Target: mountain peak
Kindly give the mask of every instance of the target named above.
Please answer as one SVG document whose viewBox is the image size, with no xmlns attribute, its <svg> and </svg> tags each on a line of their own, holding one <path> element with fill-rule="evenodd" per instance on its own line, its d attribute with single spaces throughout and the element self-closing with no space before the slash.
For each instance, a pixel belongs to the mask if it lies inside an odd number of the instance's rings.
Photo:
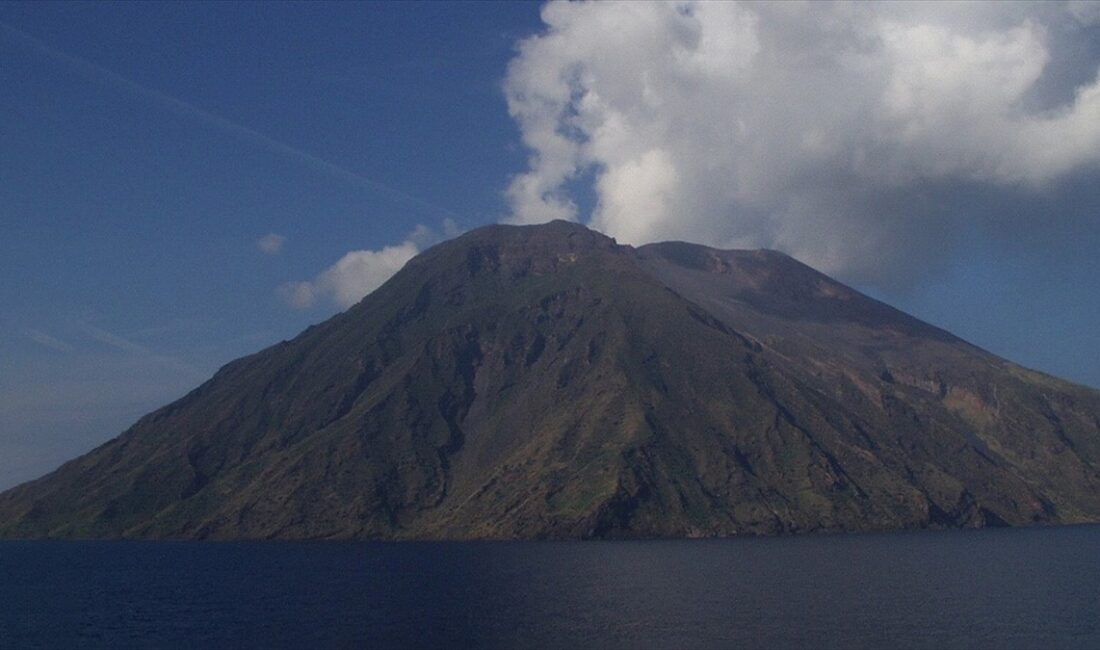
<svg viewBox="0 0 1100 650">
<path fill-rule="evenodd" d="M 355 307 L 281 344 L 229 364 L 191 394 L 146 416 L 117 438 L 41 479 L 0 494 L 0 535 L 24 537 L 274 538 L 506 538 L 736 535 L 821 530 L 854 530 L 1100 521 L 1100 394 L 1016 366 L 866 296 L 775 250 L 724 251 L 678 241 L 629 247 L 576 223 L 553 222 L 536 226 L 488 226 L 428 249 Z"/>
<path fill-rule="evenodd" d="M 472 242 L 487 242 L 510 243 L 526 241 L 546 241 L 559 240 L 563 242 L 572 242 L 576 245 L 614 244 L 615 240 L 580 223 L 563 220 L 554 220 L 546 223 L 525 225 L 491 224 L 471 230 L 452 241 L 465 243 Z"/>
</svg>

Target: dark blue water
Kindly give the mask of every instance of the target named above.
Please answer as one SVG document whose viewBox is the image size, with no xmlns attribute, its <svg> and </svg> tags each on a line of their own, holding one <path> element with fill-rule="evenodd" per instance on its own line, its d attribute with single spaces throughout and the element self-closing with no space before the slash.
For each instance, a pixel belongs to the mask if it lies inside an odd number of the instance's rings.
<svg viewBox="0 0 1100 650">
<path fill-rule="evenodd" d="M 244 543 L 0 542 L 0 647 L 471 647 L 981 647 L 1100 647 L 1100 527 L 692 541 L 553 543 Z"/>
</svg>

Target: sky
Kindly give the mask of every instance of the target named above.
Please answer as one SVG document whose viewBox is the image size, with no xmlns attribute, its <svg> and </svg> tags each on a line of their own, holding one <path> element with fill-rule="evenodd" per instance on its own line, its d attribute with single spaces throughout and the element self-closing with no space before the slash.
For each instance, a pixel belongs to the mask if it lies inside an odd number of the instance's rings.
<svg viewBox="0 0 1100 650">
<path fill-rule="evenodd" d="M 1100 4 L 557 3 L 6 3 L 0 9 L 0 489 L 35 477 L 119 434 L 144 413 L 180 397 L 229 361 L 287 338 L 355 303 L 424 248 L 482 224 L 574 219 L 633 245 L 675 238 L 725 248 L 781 249 L 849 284 L 1015 362 L 1100 388 Z"/>
</svg>

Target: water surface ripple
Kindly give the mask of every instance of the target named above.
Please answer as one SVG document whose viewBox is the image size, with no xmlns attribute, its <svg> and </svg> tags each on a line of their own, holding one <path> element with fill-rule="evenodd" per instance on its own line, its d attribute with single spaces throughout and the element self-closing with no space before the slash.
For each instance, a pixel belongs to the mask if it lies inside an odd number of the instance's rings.
<svg viewBox="0 0 1100 650">
<path fill-rule="evenodd" d="M 1100 526 L 1062 528 L 815 536 L 721 540 L 556 543 L 346 543 L 0 542 L 0 648 L 370 647 L 695 648 L 759 647 L 1100 648 Z"/>
</svg>

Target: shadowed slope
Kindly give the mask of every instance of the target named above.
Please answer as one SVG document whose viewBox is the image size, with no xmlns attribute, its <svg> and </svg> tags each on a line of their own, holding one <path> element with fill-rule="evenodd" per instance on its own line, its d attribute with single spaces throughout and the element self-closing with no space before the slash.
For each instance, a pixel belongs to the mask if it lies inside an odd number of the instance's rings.
<svg viewBox="0 0 1100 650">
<path fill-rule="evenodd" d="M 0 495 L 0 533 L 6 536 L 240 538 L 471 538 L 707 535 L 837 529 L 850 530 L 1100 520 L 1100 400 L 1095 392 L 1019 368 L 852 290 L 783 255 L 767 251 L 719 251 L 678 242 L 628 248 L 578 225 L 556 222 L 540 227 L 487 227 L 428 250 L 357 306 L 279 345 L 232 363 L 184 398 L 145 417 L 123 435 L 53 473 Z"/>
</svg>

